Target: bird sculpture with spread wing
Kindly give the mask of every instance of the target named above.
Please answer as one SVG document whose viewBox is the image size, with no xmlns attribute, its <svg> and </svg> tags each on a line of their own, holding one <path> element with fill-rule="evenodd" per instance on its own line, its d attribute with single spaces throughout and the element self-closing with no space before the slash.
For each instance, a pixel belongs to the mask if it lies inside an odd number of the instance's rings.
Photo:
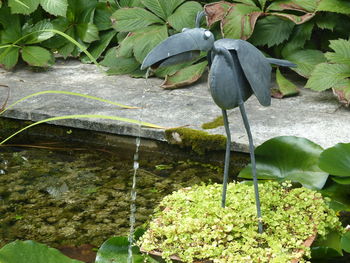
<svg viewBox="0 0 350 263">
<path fill-rule="evenodd" d="M 154 68 L 176 64 L 192 60 L 199 56 L 200 52 L 204 51 L 208 52 L 207 58 L 209 63 L 209 75 L 208 79 L 211 94 L 214 101 L 222 110 L 223 119 L 227 138 L 223 184 L 222 199 L 221 205 L 225 208 L 230 157 L 231 143 L 231 139 L 227 114 L 227 110 L 239 107 L 248 137 L 252 169 L 258 220 L 258 230 L 261 234 L 263 230 L 255 160 L 253 140 L 249 124 L 244 105 L 244 102 L 253 94 L 256 96 L 260 104 L 264 106 L 269 106 L 271 102 L 270 90 L 271 80 L 271 68 L 270 64 L 289 67 L 295 67 L 295 64 L 285 60 L 267 58 L 258 49 L 248 42 L 240 39 L 222 39 L 215 41 L 214 36 L 209 30 L 200 27 L 200 21 L 206 13 L 202 12 L 197 15 L 196 22 L 196 27 L 192 29 L 183 29 L 181 33 L 176 34 L 169 37 L 158 45 L 147 55 L 140 69 L 144 69 L 149 67 Z"/>
</svg>

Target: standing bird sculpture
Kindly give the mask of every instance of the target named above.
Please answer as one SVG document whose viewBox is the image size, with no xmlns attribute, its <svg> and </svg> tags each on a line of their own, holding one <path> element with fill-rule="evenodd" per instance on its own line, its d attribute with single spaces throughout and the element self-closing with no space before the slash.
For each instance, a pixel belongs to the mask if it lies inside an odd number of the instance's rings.
<svg viewBox="0 0 350 263">
<path fill-rule="evenodd" d="M 231 138 L 227 114 L 227 110 L 239 107 L 247 134 L 248 134 L 250 155 L 252 166 L 253 180 L 258 221 L 258 230 L 261 234 L 263 230 L 255 160 L 253 139 L 245 109 L 244 102 L 253 94 L 256 96 L 260 104 L 264 106 L 269 106 L 271 102 L 270 90 L 271 80 L 271 68 L 270 64 L 289 67 L 295 67 L 295 64 L 285 60 L 266 58 L 258 49 L 248 42 L 240 39 L 222 39 L 215 41 L 213 34 L 210 31 L 199 26 L 201 18 L 206 14 L 202 12 L 197 15 L 196 22 L 196 27 L 192 29 L 183 29 L 182 32 L 171 36 L 159 44 L 147 55 L 142 64 L 141 69 L 158 67 L 172 65 L 192 60 L 200 55 L 200 51 L 206 51 L 210 69 L 208 78 L 211 94 L 214 101 L 222 110 L 225 129 L 227 137 L 224 172 L 222 198 L 221 206 L 225 208 L 230 157 L 231 143 Z"/>
</svg>

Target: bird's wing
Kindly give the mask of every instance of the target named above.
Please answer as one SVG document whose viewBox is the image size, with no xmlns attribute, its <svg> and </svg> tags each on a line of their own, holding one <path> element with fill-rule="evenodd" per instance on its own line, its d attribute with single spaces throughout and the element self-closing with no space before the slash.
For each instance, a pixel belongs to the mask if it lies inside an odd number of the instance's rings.
<svg viewBox="0 0 350 263">
<path fill-rule="evenodd" d="M 236 50 L 238 58 L 243 71 L 253 91 L 261 105 L 265 106 L 269 106 L 271 103 L 270 87 L 271 85 L 271 68 L 270 64 L 263 54 L 258 49 L 248 42 L 246 41 L 234 39 L 222 39 L 215 42 L 217 44 L 229 50 Z"/>
</svg>

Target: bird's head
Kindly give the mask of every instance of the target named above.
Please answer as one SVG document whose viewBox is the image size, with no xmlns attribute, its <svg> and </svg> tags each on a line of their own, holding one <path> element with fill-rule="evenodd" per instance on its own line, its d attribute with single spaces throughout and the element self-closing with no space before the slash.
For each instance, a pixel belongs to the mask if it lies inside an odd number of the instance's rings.
<svg viewBox="0 0 350 263">
<path fill-rule="evenodd" d="M 208 51 L 212 49 L 215 40 L 213 34 L 209 30 L 202 28 L 198 27 L 190 29 L 184 28 L 181 33 L 176 34 L 169 37 L 165 40 L 159 44 L 152 50 L 148 54 L 144 60 L 142 64 L 141 69 L 145 69 L 149 67 L 155 68 L 163 66 L 178 64 L 183 62 L 190 61 L 199 56 L 201 51 Z M 197 26 L 200 23 L 196 22 Z"/>
</svg>

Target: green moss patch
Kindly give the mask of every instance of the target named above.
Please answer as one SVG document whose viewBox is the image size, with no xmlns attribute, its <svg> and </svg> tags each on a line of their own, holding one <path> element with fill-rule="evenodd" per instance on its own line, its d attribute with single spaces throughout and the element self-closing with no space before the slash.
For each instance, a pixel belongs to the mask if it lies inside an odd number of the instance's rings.
<svg viewBox="0 0 350 263">
<path fill-rule="evenodd" d="M 224 150 L 226 143 L 226 137 L 222 135 L 213 135 L 203 131 L 186 128 L 175 128 L 173 129 L 169 129 L 165 131 L 167 141 L 171 144 L 175 144 L 179 145 L 183 147 L 190 147 L 194 151 L 199 154 L 203 154 L 207 151 L 216 150 Z"/>
<path fill-rule="evenodd" d="M 224 126 L 224 123 L 223 116 L 219 116 L 212 121 L 202 124 L 202 129 L 214 129 L 221 126 Z"/>
</svg>

